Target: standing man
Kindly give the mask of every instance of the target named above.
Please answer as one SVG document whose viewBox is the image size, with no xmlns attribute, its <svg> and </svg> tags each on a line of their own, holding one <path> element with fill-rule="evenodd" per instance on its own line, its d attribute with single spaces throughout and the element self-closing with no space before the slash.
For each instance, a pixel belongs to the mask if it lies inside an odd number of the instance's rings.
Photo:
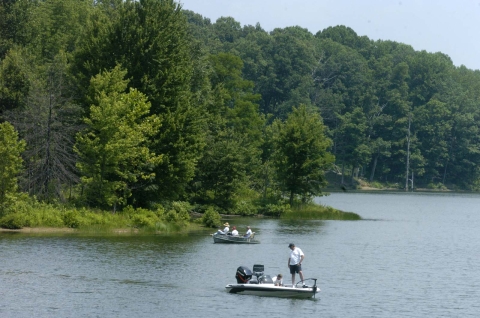
<svg viewBox="0 0 480 318">
<path fill-rule="evenodd" d="M 292 275 L 292 287 L 294 287 L 295 283 L 295 274 L 298 273 L 302 282 L 303 282 L 304 278 L 302 270 L 301 265 L 305 257 L 303 252 L 300 248 L 296 247 L 294 243 L 290 243 L 288 246 L 291 250 L 290 256 L 288 260 L 288 266 Z"/>
</svg>

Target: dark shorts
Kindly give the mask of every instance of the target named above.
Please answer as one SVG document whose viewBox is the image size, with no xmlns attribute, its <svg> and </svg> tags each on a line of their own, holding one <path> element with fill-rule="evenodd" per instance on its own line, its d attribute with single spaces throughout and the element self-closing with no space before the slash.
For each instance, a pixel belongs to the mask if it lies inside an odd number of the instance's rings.
<svg viewBox="0 0 480 318">
<path fill-rule="evenodd" d="M 297 264 L 298 265 L 290 265 L 290 272 L 291 274 L 300 273 L 298 272 L 302 271 L 301 265 Z"/>
</svg>

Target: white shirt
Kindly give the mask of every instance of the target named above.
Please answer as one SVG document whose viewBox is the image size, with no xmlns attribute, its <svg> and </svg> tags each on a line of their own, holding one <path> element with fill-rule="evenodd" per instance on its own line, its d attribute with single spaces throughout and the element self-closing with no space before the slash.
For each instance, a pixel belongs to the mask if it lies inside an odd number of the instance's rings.
<svg viewBox="0 0 480 318">
<path fill-rule="evenodd" d="M 296 247 L 291 251 L 290 256 L 290 265 L 294 265 L 298 264 L 301 260 L 301 256 L 304 256 L 304 254 L 302 250 L 300 248 Z"/>
<path fill-rule="evenodd" d="M 238 236 L 238 234 L 239 234 L 237 230 L 236 229 L 232 231 L 232 236 Z"/>
<path fill-rule="evenodd" d="M 227 225 L 222 232 L 225 234 L 227 234 L 229 232 L 229 228 Z"/>
<path fill-rule="evenodd" d="M 275 277 L 274 277 L 273 281 L 275 285 L 282 286 L 283 284 L 283 279 L 278 279 L 278 276 L 277 276 Z"/>
<path fill-rule="evenodd" d="M 247 237 L 249 237 L 252 233 L 251 229 L 248 229 L 245 235 Z"/>
</svg>

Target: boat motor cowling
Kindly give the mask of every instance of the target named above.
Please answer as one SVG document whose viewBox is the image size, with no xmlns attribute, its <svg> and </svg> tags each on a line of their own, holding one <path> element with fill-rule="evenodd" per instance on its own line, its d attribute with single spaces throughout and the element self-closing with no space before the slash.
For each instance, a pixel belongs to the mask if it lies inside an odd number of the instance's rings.
<svg viewBox="0 0 480 318">
<path fill-rule="evenodd" d="M 252 277 L 252 273 L 250 269 L 244 266 L 240 266 L 239 268 L 238 266 L 235 276 L 237 283 L 241 284 L 242 283 L 247 283 Z"/>
</svg>

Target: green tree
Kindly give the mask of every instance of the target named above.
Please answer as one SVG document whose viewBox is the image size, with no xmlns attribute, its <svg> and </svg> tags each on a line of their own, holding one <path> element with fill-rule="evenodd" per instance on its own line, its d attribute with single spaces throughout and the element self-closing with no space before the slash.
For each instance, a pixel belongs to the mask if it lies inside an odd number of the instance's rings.
<svg viewBox="0 0 480 318">
<path fill-rule="evenodd" d="M 6 54 L 5 58 L 0 61 L 0 116 L 2 116 L 4 112 L 16 109 L 23 106 L 30 89 L 31 81 L 30 79 L 35 65 L 32 58 L 26 53 L 24 49 L 18 48 L 16 49 L 12 49 Z"/>
<path fill-rule="evenodd" d="M 52 60 L 60 51 L 70 53 L 74 51 L 79 40 L 83 35 L 86 22 L 93 8 L 90 1 L 80 0 L 50 0 L 46 1 L 35 1 L 36 3 L 29 12 L 30 18 L 27 22 L 26 26 L 29 38 L 28 47 L 40 59 Z"/>
<path fill-rule="evenodd" d="M 202 104 L 193 104 L 194 98 L 191 87 L 194 73 L 194 64 L 187 21 L 181 10 L 180 5 L 172 0 L 149 0 L 133 1 L 129 0 L 118 3 L 114 6 L 115 12 L 108 6 L 102 6 L 100 12 L 96 12 L 89 21 L 89 26 L 80 48 L 76 53 L 75 66 L 75 73 L 79 81 L 79 89 L 87 87 L 90 78 L 104 69 L 112 69 L 118 64 L 127 71 L 126 78 L 130 79 L 128 86 L 138 90 L 146 95 L 151 104 L 150 113 L 161 117 L 162 125 L 154 138 L 155 143 L 151 145 L 152 152 L 163 155 L 163 161 L 155 167 L 155 178 L 148 187 L 143 187 L 144 192 L 138 191 L 134 195 L 137 202 L 145 202 L 183 198 L 187 184 L 193 178 L 196 165 L 204 145 L 204 109 Z"/>
<path fill-rule="evenodd" d="M 5 122 L 0 124 L 0 216 L 2 216 L 5 208 L 11 196 L 15 194 L 18 188 L 17 182 L 17 178 L 22 167 L 22 162 L 21 154 L 25 148 L 25 142 L 18 139 L 18 134 L 10 123 Z"/>
<path fill-rule="evenodd" d="M 346 166 L 351 167 L 351 183 L 353 184 L 354 171 L 358 170 L 358 168 L 365 164 L 370 160 L 371 150 L 368 144 L 367 133 L 368 125 L 364 114 L 360 108 L 355 108 L 352 113 L 348 112 L 341 116 L 339 116 L 341 124 L 337 130 L 338 137 L 337 140 L 337 153 L 342 165 L 342 184 L 344 181 L 343 179 Z"/>
<path fill-rule="evenodd" d="M 321 189 L 327 184 L 324 174 L 333 162 L 335 157 L 327 151 L 331 145 L 331 140 L 326 137 L 324 132 L 325 128 L 319 114 L 307 111 L 305 105 L 298 108 L 294 108 L 292 113 L 288 116 L 287 120 L 283 123 L 278 120 L 275 122 L 277 133 L 275 137 L 275 149 L 274 160 L 277 173 L 278 183 L 281 190 L 288 193 L 290 204 L 292 206 L 295 196 L 300 195 L 304 202 L 314 196 L 322 195 Z"/>
<path fill-rule="evenodd" d="M 153 170 L 161 162 L 162 156 L 156 155 L 149 150 L 151 142 L 150 138 L 156 134 L 160 126 L 160 119 L 155 115 L 149 115 L 150 104 L 145 96 L 137 90 L 133 89 L 126 93 L 127 81 L 123 79 L 126 73 L 117 67 L 110 72 L 105 72 L 92 79 L 90 89 L 90 98 L 92 102 L 89 117 L 85 118 L 86 130 L 78 134 L 75 149 L 80 158 L 78 167 L 82 174 L 82 181 L 88 202 L 93 205 L 103 207 L 113 207 L 115 212 L 117 205 L 125 205 L 132 192 L 133 186 L 138 186 L 146 181 L 155 177 Z"/>
<path fill-rule="evenodd" d="M 243 191 L 254 187 L 255 174 L 259 168 L 259 148 L 261 137 L 260 130 L 263 124 L 263 120 L 258 111 L 258 106 L 255 102 L 259 100 L 259 96 L 253 93 L 253 83 L 242 78 L 242 60 L 237 56 L 226 53 L 210 56 L 212 71 L 210 78 L 212 89 L 212 104 L 209 108 L 208 130 L 206 139 L 207 145 L 197 166 L 197 172 L 192 182 L 191 188 L 194 193 L 194 201 L 206 204 L 215 204 L 223 209 L 231 211 L 235 208 L 241 197 Z"/>
</svg>

